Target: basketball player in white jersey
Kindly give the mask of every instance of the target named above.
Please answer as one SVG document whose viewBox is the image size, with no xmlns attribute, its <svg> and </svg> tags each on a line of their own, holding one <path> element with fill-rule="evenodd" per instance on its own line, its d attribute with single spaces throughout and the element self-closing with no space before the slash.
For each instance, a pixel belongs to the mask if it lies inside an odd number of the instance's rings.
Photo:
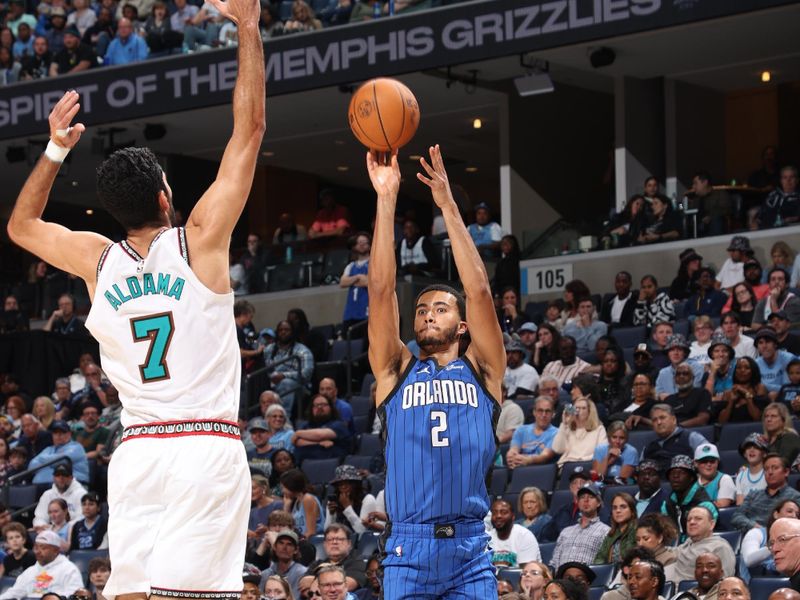
<svg viewBox="0 0 800 600">
<path fill-rule="evenodd" d="M 153 154 L 145 148 L 128 148 L 114 153 L 98 170 L 98 194 L 105 207 L 125 228 L 128 238 L 117 245 L 97 233 L 72 231 L 41 218 L 61 162 L 86 129 L 79 123 L 69 127 L 80 109 L 78 94 L 69 90 L 49 114 L 50 144 L 26 182 L 18 198 L 7 228 L 12 240 L 50 264 L 85 279 L 93 304 L 86 325 L 100 344 L 103 369 L 119 391 L 122 404 L 123 442 L 115 453 L 109 470 L 110 554 L 113 570 L 103 595 L 108 599 L 127 600 L 150 598 L 236 599 L 240 597 L 251 487 L 244 449 L 236 426 L 239 400 L 240 361 L 233 316 L 233 297 L 227 268 L 230 236 L 248 198 L 260 145 L 265 131 L 265 72 L 262 43 L 258 28 L 260 9 L 258 0 L 208 0 L 238 26 L 239 69 L 233 97 L 233 133 L 223 155 L 216 180 L 195 205 L 185 228 L 172 228 L 172 192 Z"/>
</svg>

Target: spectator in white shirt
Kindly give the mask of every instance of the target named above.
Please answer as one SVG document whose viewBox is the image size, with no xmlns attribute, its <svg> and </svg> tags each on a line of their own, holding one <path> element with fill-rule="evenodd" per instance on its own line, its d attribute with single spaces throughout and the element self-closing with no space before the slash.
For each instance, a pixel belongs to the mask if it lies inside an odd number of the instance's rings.
<svg viewBox="0 0 800 600">
<path fill-rule="evenodd" d="M 515 430 L 524 424 L 524 415 L 521 407 L 512 400 L 507 398 L 507 389 L 504 383 L 501 388 L 502 394 L 501 411 L 497 422 L 496 431 L 496 435 L 500 444 L 508 443 L 511 440 Z"/>
<path fill-rule="evenodd" d="M 491 522 L 493 527 L 490 531 L 490 546 L 493 550 L 492 563 L 498 567 L 520 568 L 532 561 L 540 561 L 541 557 L 538 543 L 535 536 L 526 528 L 521 525 L 514 523 L 514 509 L 508 500 L 498 498 L 491 505 Z"/>
<path fill-rule="evenodd" d="M 41 531 L 49 527 L 50 523 L 48 509 L 50 502 L 56 499 L 62 499 L 66 501 L 69 513 L 76 520 L 81 519 L 81 501 L 87 491 L 82 484 L 73 478 L 72 471 L 63 463 L 55 466 L 52 487 L 43 493 L 40 498 L 34 513 L 33 526 L 35 530 Z"/>
<path fill-rule="evenodd" d="M 729 341 L 735 353 L 735 358 L 745 357 L 758 358 L 758 353 L 755 347 L 752 337 L 741 335 L 741 320 L 739 316 L 736 312 L 732 311 L 723 315 L 721 322 L 721 328 L 723 333 Z"/>
<path fill-rule="evenodd" d="M 0 600 L 17 599 L 36 596 L 40 597 L 46 593 L 56 593 L 63 597 L 69 597 L 77 590 L 84 587 L 83 581 L 78 567 L 69 561 L 66 556 L 60 554 L 61 538 L 53 531 L 48 530 L 40 532 L 36 537 L 33 550 L 37 560 L 36 564 L 26 569 L 16 580 L 13 586 L 0 595 Z"/>
<path fill-rule="evenodd" d="M 507 366 L 503 381 L 507 388 L 509 397 L 513 397 L 519 394 L 534 395 L 538 387 L 539 379 L 538 373 L 534 367 L 524 361 L 525 357 L 525 348 L 520 341 L 512 341 L 505 345 L 507 360 Z"/>
<path fill-rule="evenodd" d="M 748 237 L 743 236 L 734 236 L 731 241 L 727 249 L 729 257 L 724 263 L 716 277 L 717 284 L 718 288 L 725 290 L 729 295 L 734 285 L 744 281 L 744 274 L 743 269 L 745 260 L 753 254 Z"/>
</svg>

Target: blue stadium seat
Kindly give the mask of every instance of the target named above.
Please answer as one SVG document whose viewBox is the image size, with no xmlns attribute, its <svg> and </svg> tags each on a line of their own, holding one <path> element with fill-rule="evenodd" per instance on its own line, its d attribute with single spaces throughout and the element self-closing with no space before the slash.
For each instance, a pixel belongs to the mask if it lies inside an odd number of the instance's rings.
<svg viewBox="0 0 800 600">
<path fill-rule="evenodd" d="M 731 546 L 735 554 L 738 554 L 740 547 L 742 534 L 738 531 L 719 531 L 714 534 L 721 537 L 727 541 Z"/>
<path fill-rule="evenodd" d="M 655 432 L 650 431 L 630 431 L 628 437 L 628 443 L 641 452 L 648 444 L 656 438 Z"/>
<path fill-rule="evenodd" d="M 720 463 L 719 470 L 724 473 L 728 474 L 732 477 L 735 477 L 739 469 L 745 462 L 744 460 L 737 450 L 725 450 L 720 452 Z"/>
<path fill-rule="evenodd" d="M 348 340 L 335 340 L 329 351 L 328 361 L 331 362 L 346 361 L 348 348 Z M 352 339 L 349 343 L 351 360 L 356 359 L 364 350 L 364 338 L 359 338 L 357 339 Z"/>
<path fill-rule="evenodd" d="M 557 470 L 555 463 L 546 465 L 525 466 L 516 468 L 512 471 L 511 480 L 507 490 L 510 492 L 519 492 L 525 487 L 534 486 L 546 492 L 552 489 Z"/>
<path fill-rule="evenodd" d="M 514 401 L 521 409 L 523 413 L 526 425 L 534 422 L 534 416 L 533 411 L 535 402 L 535 398 L 529 397 L 515 398 Z"/>
<path fill-rule="evenodd" d="M 370 557 L 378 548 L 380 534 L 378 533 L 368 531 L 360 534 L 357 546 L 357 555 L 365 559 Z"/>
<path fill-rule="evenodd" d="M 303 271 L 301 266 L 294 263 L 282 264 L 267 267 L 266 271 L 267 277 L 267 291 L 272 292 L 290 290 L 301 286 L 303 279 Z"/>
<path fill-rule="evenodd" d="M 619 493 L 627 493 L 633 496 L 640 490 L 637 485 L 631 485 L 627 486 L 605 486 L 602 491 L 603 495 L 603 506 L 610 506 L 613 497 Z"/>
<path fill-rule="evenodd" d="M 686 580 L 679 582 L 677 591 L 678 593 L 689 590 L 697 585 L 697 581 L 693 580 Z"/>
<path fill-rule="evenodd" d="M 613 329 L 613 335 L 621 348 L 635 348 L 638 344 L 646 341 L 647 335 L 645 326 L 635 326 L 633 327 L 621 327 Z"/>
<path fill-rule="evenodd" d="M 370 388 L 375 379 L 374 374 L 368 373 L 363 377 L 362 384 L 360 394 L 361 396 L 370 397 Z"/>
<path fill-rule="evenodd" d="M 735 505 L 730 507 L 718 509 L 719 517 L 717 521 L 716 530 L 722 532 L 735 531 L 731 524 L 732 517 L 738 509 Z"/>
<path fill-rule="evenodd" d="M 352 396 L 349 400 L 354 416 L 366 416 L 370 413 L 372 402 L 369 396 L 360 396 Z"/>
<path fill-rule="evenodd" d="M 703 436 L 707 440 L 712 443 L 716 442 L 715 441 L 715 429 L 713 425 L 709 425 L 705 426 L 689 428 L 688 430 L 699 434 Z"/>
<path fill-rule="evenodd" d="M 588 600 L 600 600 L 605 593 L 607 589 L 600 587 L 590 587 L 588 594 Z"/>
<path fill-rule="evenodd" d="M 689 321 L 685 319 L 680 318 L 673 324 L 673 330 L 674 334 L 679 334 L 684 335 L 688 340 L 690 329 L 690 325 Z M 676 315 L 682 315 L 682 312 L 678 313 L 676 306 Z"/>
<path fill-rule="evenodd" d="M 316 553 L 316 560 L 323 560 L 328 557 L 324 546 L 324 534 L 315 534 L 308 538 L 308 541 L 315 547 Z"/>
<path fill-rule="evenodd" d="M 722 425 L 719 434 L 718 448 L 720 452 L 727 450 L 738 450 L 738 446 L 745 437 L 751 433 L 763 433 L 763 425 L 759 422 L 747 422 L 743 423 L 730 423 Z"/>
<path fill-rule="evenodd" d="M 764 577 L 762 578 L 752 578 L 749 584 L 749 588 L 752 598 L 755 599 L 768 598 L 772 592 L 783 587 L 792 587 L 789 578 L 783 577 L 776 577 L 774 578 Z"/>
<path fill-rule="evenodd" d="M 505 492 L 502 496 L 503 499 L 509 502 L 514 509 L 517 514 L 517 516 L 521 516 L 521 514 L 518 510 L 519 493 L 515 492 Z"/>
<path fill-rule="evenodd" d="M 369 470 L 373 459 L 371 456 L 353 455 L 349 455 L 344 458 L 343 464 L 350 465 L 355 467 L 359 469 L 364 469 Z"/>
<path fill-rule="evenodd" d="M 559 482 L 558 489 L 568 489 L 570 485 L 569 477 L 576 469 L 580 467 L 588 474 L 592 466 L 592 461 L 582 461 L 578 462 L 568 462 L 563 464 L 562 470 Z"/>
<path fill-rule="evenodd" d="M 0 593 L 3 593 L 12 587 L 16 581 L 16 577 L 4 576 L 0 579 Z"/>
<path fill-rule="evenodd" d="M 372 430 L 372 423 L 368 415 L 357 415 L 353 417 L 355 432 L 357 435 L 367 433 Z"/>
<path fill-rule="evenodd" d="M 9 487 L 9 508 L 14 509 L 21 508 L 36 504 L 39 496 L 37 485 L 13 485 Z"/>
<path fill-rule="evenodd" d="M 89 563 L 92 559 L 97 557 L 108 558 L 109 554 L 108 550 L 74 550 L 70 552 L 68 557 L 70 561 L 77 566 L 85 581 L 89 573 Z"/>
<path fill-rule="evenodd" d="M 573 501 L 572 492 L 568 490 L 557 490 L 553 492 L 550 502 L 549 513 L 553 514 L 563 506 L 565 505 L 571 505 Z"/>
<path fill-rule="evenodd" d="M 491 497 L 502 496 L 505 490 L 508 480 L 508 469 L 504 467 L 495 467 L 492 469 L 490 482 L 489 493 Z"/>
<path fill-rule="evenodd" d="M 666 598 L 670 598 L 673 596 L 675 587 L 673 582 L 667 581 L 664 586 L 662 596 Z"/>
<path fill-rule="evenodd" d="M 306 475 L 312 485 L 323 484 L 327 484 L 334 478 L 335 470 L 339 465 L 340 462 L 338 458 L 332 458 L 330 459 L 307 459 L 302 464 L 302 470 Z"/>
<path fill-rule="evenodd" d="M 515 568 L 505 568 L 500 570 L 497 575 L 498 579 L 504 580 L 510 583 L 515 590 L 519 588 L 519 584 L 521 577 L 521 569 Z"/>
<path fill-rule="evenodd" d="M 605 588 L 610 584 L 614 575 L 615 568 L 614 564 L 593 564 L 588 566 L 595 574 L 595 578 L 591 585 L 594 587 L 600 587 Z"/>
<path fill-rule="evenodd" d="M 380 436 L 372 434 L 362 434 L 360 437 L 358 455 L 373 456 L 382 452 L 382 444 Z"/>
<path fill-rule="evenodd" d="M 539 546 L 542 562 L 545 564 L 549 564 L 551 560 L 556 546 L 556 542 L 552 542 L 550 543 L 540 543 Z"/>
</svg>

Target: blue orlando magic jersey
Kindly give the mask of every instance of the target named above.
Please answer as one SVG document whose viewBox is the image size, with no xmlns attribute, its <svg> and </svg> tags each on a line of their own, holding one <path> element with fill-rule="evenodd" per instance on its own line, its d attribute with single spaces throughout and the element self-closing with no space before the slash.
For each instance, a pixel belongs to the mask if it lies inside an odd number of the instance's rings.
<svg viewBox="0 0 800 600">
<path fill-rule="evenodd" d="M 493 463 L 496 451 L 495 425 L 500 411 L 498 404 L 483 387 L 470 361 L 464 356 L 440 368 L 434 359 L 422 360 L 412 359 L 399 384 L 379 408 L 385 444 L 386 470 L 385 501 L 390 521 L 400 523 L 434 523 L 482 520 L 490 510 L 485 478 Z"/>
</svg>

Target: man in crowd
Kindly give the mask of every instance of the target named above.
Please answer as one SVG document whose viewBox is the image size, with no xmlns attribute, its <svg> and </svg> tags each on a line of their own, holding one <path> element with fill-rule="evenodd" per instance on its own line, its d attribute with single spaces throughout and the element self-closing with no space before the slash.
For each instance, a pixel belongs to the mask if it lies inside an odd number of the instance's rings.
<svg viewBox="0 0 800 600">
<path fill-rule="evenodd" d="M 774 330 L 776 334 L 778 349 L 786 351 L 796 356 L 800 355 L 800 336 L 790 333 L 790 329 L 792 324 L 788 316 L 785 311 L 777 311 L 770 314 L 767 320 L 768 326 Z"/>
<path fill-rule="evenodd" d="M 751 325 L 752 330 L 766 326 L 769 315 L 778 311 L 783 311 L 791 323 L 800 323 L 800 299 L 788 290 L 788 276 L 782 267 L 773 267 L 768 274 L 769 293 L 756 304 Z"/>
<path fill-rule="evenodd" d="M 338 388 L 335 379 L 327 377 L 320 380 L 318 388 L 318 393 L 326 398 L 334 404 L 339 414 L 341 420 L 347 424 L 351 434 L 355 436 L 355 428 L 353 412 L 351 405 L 346 401 L 338 397 Z"/>
<path fill-rule="evenodd" d="M 790 578 L 791 588 L 800 592 L 800 520 L 789 518 L 780 518 L 773 523 L 768 534 L 768 546 L 772 553 L 777 571 Z"/>
<path fill-rule="evenodd" d="M 790 588 L 780 588 L 769 595 L 768 600 L 800 600 L 800 593 Z M 747 599 L 745 600 L 750 600 L 749 592 L 745 586 L 744 591 L 748 593 L 746 597 L 742 595 L 736 597 L 742 597 Z"/>
<path fill-rule="evenodd" d="M 263 571 L 259 588 L 263 591 L 267 578 L 272 575 L 279 575 L 287 580 L 295 596 L 299 598 L 299 581 L 305 575 L 307 568 L 294 560 L 298 552 L 299 540 L 298 536 L 294 531 L 286 529 L 277 534 L 273 549 L 273 560 L 269 568 Z"/>
<path fill-rule="evenodd" d="M 117 32 L 115 37 L 108 46 L 104 59 L 104 65 L 117 65 L 128 64 L 145 60 L 149 53 L 149 48 L 146 41 L 142 36 L 138 35 L 133 32 L 133 26 L 130 20 L 123 18 L 118 20 L 117 25 Z"/>
<path fill-rule="evenodd" d="M 553 461 L 557 457 L 552 449 L 552 443 L 558 430 L 552 423 L 555 404 L 551 398 L 544 396 L 540 396 L 535 400 L 534 409 L 534 423 L 520 426 L 514 431 L 506 458 L 507 465 L 512 469 L 521 466 L 539 464 L 545 464 Z"/>
<path fill-rule="evenodd" d="M 327 558 L 316 560 L 309 565 L 307 573 L 312 573 L 323 564 L 328 563 L 332 564 L 343 569 L 346 578 L 347 590 L 351 592 L 366 585 L 365 563 L 358 556 L 354 555 L 352 542 L 349 531 L 345 526 L 338 524 L 331 524 L 325 530 L 323 544 Z"/>
<path fill-rule="evenodd" d="M 766 526 L 774 508 L 780 501 L 787 500 L 800 501 L 800 493 L 787 485 L 789 473 L 789 466 L 785 458 L 778 454 L 770 453 L 764 458 L 764 476 L 767 485 L 766 489 L 753 491 L 749 493 L 731 519 L 731 525 L 744 533 L 757 526 Z"/>
<path fill-rule="evenodd" d="M 83 448 L 86 454 L 86 458 L 91 461 L 96 459 L 98 454 L 98 450 L 107 444 L 108 438 L 108 429 L 99 425 L 100 412 L 97 407 L 91 404 L 86 404 L 83 408 L 80 422 L 77 426 L 73 435 L 75 441 L 79 443 Z"/>
<path fill-rule="evenodd" d="M 696 449 L 699 445 L 709 442 L 702 435 L 679 426 L 674 411 L 669 404 L 657 404 L 651 409 L 650 418 L 657 438 L 646 446 L 642 453 L 642 458 L 656 461 L 659 465 L 659 472 L 665 474 L 670 466 L 673 458 L 680 455 L 693 456 Z"/>
<path fill-rule="evenodd" d="M 335 565 L 325 565 L 318 570 L 316 581 L 322 594 L 323 600 L 348 600 L 352 595 L 348 593 L 346 583 L 344 570 L 340 567 Z"/>
<path fill-rule="evenodd" d="M 751 595 L 746 583 L 738 577 L 731 576 L 723 578 L 718 589 L 718 596 L 719 600 L 751 600 Z M 784 600 L 800 600 L 800 599 L 788 598 Z M 768 599 L 773 600 L 772 595 Z"/>
<path fill-rule="evenodd" d="M 762 266 L 756 258 L 751 257 L 744 260 L 744 282 L 748 283 L 752 288 L 757 301 L 760 300 L 769 293 L 769 285 L 766 283 L 762 283 Z M 728 299 L 723 308 L 723 315 L 732 309 L 733 295 L 731 288 L 731 294 Z"/>
<path fill-rule="evenodd" d="M 53 60 L 50 66 L 50 77 L 55 77 L 59 75 L 72 74 L 90 69 L 96 62 L 95 54 L 90 46 L 81 42 L 81 37 L 78 30 L 75 26 L 71 26 L 64 29 L 63 42 L 63 47 L 55 53 Z M 64 311 L 61 303 L 61 299 L 59 299 L 59 311 Z M 54 48 L 53 44 L 50 40 L 50 47 Z M 66 319 L 62 319 L 67 323 Z"/>
<path fill-rule="evenodd" d="M 560 532 L 550 564 L 556 570 L 562 563 L 570 561 L 583 562 L 587 564 L 593 563 L 596 555 L 611 527 L 599 521 L 599 511 L 602 505 L 602 495 L 600 489 L 594 484 L 587 484 L 579 489 L 577 493 L 578 504 L 580 512 L 580 519 L 578 523 Z"/>
<path fill-rule="evenodd" d="M 564 529 L 579 523 L 581 518 L 581 512 L 578 500 L 578 492 L 586 485 L 592 481 L 590 473 L 581 466 L 577 466 L 569 476 L 569 488 L 572 494 L 572 502 L 562 504 L 552 516 L 552 519 L 546 528 L 546 534 L 543 536 L 548 540 L 556 540 Z"/>
<path fill-rule="evenodd" d="M 70 597 L 79 589 L 84 587 L 83 579 L 78 568 L 60 553 L 61 539 L 55 531 L 45 530 L 38 533 L 35 539 L 34 550 L 37 562 L 22 573 L 16 580 L 13 586 L 0 595 L 0 600 L 19 599 L 30 597 L 40 597 L 47 593 L 53 593 L 65 597 Z"/>
<path fill-rule="evenodd" d="M 53 441 L 52 434 L 42 427 L 39 419 L 32 414 L 26 413 L 21 418 L 21 425 L 22 433 L 16 446 L 23 448 L 27 451 L 27 455 L 31 457 L 40 453 L 46 448 L 52 445 Z"/>
<path fill-rule="evenodd" d="M 51 315 L 49 319 L 43 327 L 43 331 L 49 331 L 60 335 L 79 336 L 84 336 L 88 337 L 88 332 L 83 323 L 77 316 L 74 311 L 75 307 L 73 297 L 68 294 L 63 294 L 58 300 L 58 308 Z"/>
<path fill-rule="evenodd" d="M 646 561 L 640 560 L 633 563 L 630 568 L 627 582 L 632 600 L 659 600 L 666 580 L 663 566 L 657 561 Z"/>
<path fill-rule="evenodd" d="M 798 169 L 793 166 L 784 166 L 780 172 L 780 185 L 773 190 L 767 197 L 759 212 L 758 221 L 761 229 L 796 223 L 800 218 L 800 191 L 798 191 Z"/>
<path fill-rule="evenodd" d="M 107 526 L 106 518 L 100 514 L 100 498 L 96 492 L 88 492 L 81 500 L 81 507 L 84 518 L 74 523 L 71 533 L 71 550 L 95 550 L 107 544 L 106 536 Z"/>
<path fill-rule="evenodd" d="M 769 392 L 770 400 L 775 400 L 782 386 L 789 383 L 787 371 L 788 364 L 795 359 L 794 355 L 778 348 L 778 338 L 776 332 L 768 326 L 759 330 L 755 336 L 756 347 L 760 356 L 755 361 L 759 368 L 761 375 L 761 381 Z"/>
<path fill-rule="evenodd" d="M 667 344 L 670 338 L 673 334 L 673 327 L 672 323 L 664 321 L 658 321 L 653 326 L 651 338 L 649 341 L 649 347 L 651 355 L 652 366 L 659 370 L 670 365 L 670 361 L 667 352 Z"/>
<path fill-rule="evenodd" d="M 708 371 L 703 385 L 710 395 L 712 402 L 722 401 L 724 393 L 732 388 L 733 384 L 734 360 L 735 352 L 726 335 L 717 333 L 713 335 L 708 351 L 711 361 L 708 365 Z"/>
<path fill-rule="evenodd" d="M 702 387 L 695 387 L 694 379 L 695 375 L 694 370 L 688 362 L 683 362 L 674 367 L 674 385 L 677 391 L 665 399 L 664 403 L 672 407 L 679 425 L 684 428 L 699 427 L 708 424 L 711 416 L 711 400 L 708 391 Z"/>
<path fill-rule="evenodd" d="M 679 541 L 684 542 L 688 536 L 687 531 L 687 516 L 692 508 L 698 506 L 706 506 L 713 510 L 715 519 L 717 512 L 706 491 L 699 485 L 693 461 L 690 456 L 678 455 L 672 459 L 667 475 L 672 491 L 662 506 L 662 513 L 667 515 L 677 524 L 679 533 Z"/>
<path fill-rule="evenodd" d="M 100 412 L 107 403 L 105 389 L 110 384 L 106 381 L 104 381 L 100 367 L 93 363 L 89 363 L 84 369 L 85 383 L 81 389 L 73 393 L 70 398 L 68 415 L 69 419 L 75 420 L 81 418 L 84 407 L 93 406 Z"/>
<path fill-rule="evenodd" d="M 493 528 L 490 532 L 490 546 L 493 551 L 492 563 L 497 567 L 522 568 L 531 561 L 540 561 L 541 557 L 538 544 L 534 534 L 525 527 L 514 523 L 514 511 L 510 502 L 504 499 L 498 498 L 491 504 L 491 521 Z"/>
<path fill-rule="evenodd" d="M 331 190 L 325 189 L 320 192 L 319 197 L 320 208 L 316 214 L 314 219 L 308 231 L 309 238 L 339 237 L 345 234 L 351 226 L 348 221 L 346 208 L 338 205 Z"/>
<path fill-rule="evenodd" d="M 735 484 L 731 476 L 719 471 L 720 461 L 720 455 L 716 445 L 712 444 L 703 444 L 696 449 L 694 456 L 694 462 L 698 477 L 698 483 L 706 492 L 711 500 L 717 508 L 726 508 L 731 506 L 735 503 L 736 493 Z"/>
<path fill-rule="evenodd" d="M 586 563 L 574 561 L 569 561 L 560 565 L 555 574 L 555 579 L 567 579 L 578 585 L 588 593 L 591 585 L 597 576 Z"/>
<path fill-rule="evenodd" d="M 575 339 L 577 352 L 582 353 L 587 353 L 593 350 L 599 338 L 606 335 L 608 331 L 608 325 L 602 321 L 593 319 L 595 308 L 591 298 L 582 298 L 578 304 L 577 315 L 576 319 L 568 323 L 562 333 Z"/>
<path fill-rule="evenodd" d="M 242 362 L 242 375 L 251 373 L 259 368 L 263 365 L 262 358 L 265 347 L 256 341 L 256 330 L 253 322 L 253 318 L 255 314 L 255 308 L 251 303 L 246 300 L 239 300 L 234 303 L 234 321 L 236 328 L 238 345 L 240 350 L 240 355 Z"/>
<path fill-rule="evenodd" d="M 17 298 L 13 295 L 8 295 L 4 300 L 4 309 L 0 314 L 0 334 L 27 331 L 29 328 L 29 319 L 20 309 Z"/>
<path fill-rule="evenodd" d="M 491 258 L 497 256 L 499 252 L 502 235 L 502 231 L 499 224 L 491 220 L 491 215 L 489 206 L 484 202 L 480 202 L 475 208 L 475 222 L 469 225 L 467 229 L 475 244 L 482 256 Z"/>
<path fill-rule="evenodd" d="M 350 453 L 352 437 L 347 426 L 340 418 L 338 412 L 332 402 L 327 398 L 319 394 L 312 398 L 310 418 L 306 427 L 296 431 L 292 438 L 292 442 L 296 449 L 295 454 L 299 464 L 307 458 L 316 459 L 324 458 L 343 457 Z"/>
<path fill-rule="evenodd" d="M 661 486 L 661 479 L 659 471 L 659 464 L 653 460 L 647 459 L 641 461 L 637 467 L 637 483 L 639 490 L 634 497 L 636 501 L 637 515 L 639 517 L 651 513 L 660 513 L 662 506 L 667 498 L 667 494 Z"/>
<path fill-rule="evenodd" d="M 633 325 L 633 315 L 637 300 L 639 295 L 631 292 L 632 280 L 631 274 L 626 271 L 621 271 L 615 275 L 614 286 L 616 293 L 615 295 L 605 300 L 601 308 L 600 319 L 604 322 L 619 327 L 627 327 Z"/>
<path fill-rule="evenodd" d="M 692 185 L 695 207 L 699 209 L 700 228 L 704 236 L 723 235 L 728 229 L 727 224 L 727 218 L 731 211 L 731 200 L 727 191 L 715 190 L 709 173 L 705 171 L 699 171 L 693 176 Z"/>
<path fill-rule="evenodd" d="M 414 220 L 406 219 L 403 225 L 403 236 L 398 245 L 397 256 L 398 276 L 409 274 L 430 275 L 434 253 L 432 244 L 426 236 L 422 235 L 418 224 Z"/>
<path fill-rule="evenodd" d="M 669 365 L 660 370 L 656 382 L 656 392 L 658 401 L 662 401 L 671 395 L 677 392 L 675 377 L 677 366 L 681 364 L 687 364 L 693 370 L 693 387 L 700 387 L 703 375 L 703 367 L 698 363 L 693 361 L 688 363 L 686 362 L 690 352 L 690 347 L 683 334 L 674 334 L 669 337 L 665 346 L 670 363 Z"/>
<path fill-rule="evenodd" d="M 705 266 L 700 269 L 697 281 L 697 291 L 687 300 L 687 304 L 685 310 L 686 316 L 690 318 L 697 316 L 703 315 L 711 317 L 717 317 L 721 314 L 722 310 L 728 299 L 728 295 L 725 293 L 716 289 L 714 281 L 715 272 L 713 268 Z"/>
<path fill-rule="evenodd" d="M 19 37 L 19 26 L 23 24 L 27 25 L 30 29 L 36 27 L 36 18 L 25 10 L 25 0 L 10 0 L 8 4 L 8 12 L 5 19 L 5 25 L 11 32 L 15 38 Z"/>
<path fill-rule="evenodd" d="M 539 383 L 539 376 L 535 368 L 529 364 L 525 362 L 525 347 L 519 342 L 513 340 L 505 345 L 507 363 L 507 367 L 504 375 L 503 382 L 508 390 L 508 395 L 511 399 L 517 395 L 533 395 L 537 390 Z"/>
<path fill-rule="evenodd" d="M 571 381 L 580 373 L 589 369 L 591 365 L 577 356 L 577 349 L 575 339 L 565 334 L 561 339 L 559 343 L 559 347 L 560 359 L 548 363 L 543 370 L 542 375 L 555 377 L 559 384 L 559 386 L 563 386 L 565 382 Z"/>
<path fill-rule="evenodd" d="M 251 470 L 255 470 L 269 477 L 271 470 L 271 457 L 274 452 L 269 443 L 270 433 L 267 423 L 263 418 L 253 418 L 250 423 L 248 429 L 254 448 L 247 453 L 248 463 Z"/>
<path fill-rule="evenodd" d="M 23 58 L 21 63 L 20 80 L 40 79 L 48 77 L 52 60 L 52 54 L 50 51 L 47 38 L 43 36 L 35 36 L 33 44 L 33 53 Z"/>
<path fill-rule="evenodd" d="M 83 499 L 86 495 L 87 491 L 80 482 L 74 479 L 71 465 L 64 463 L 59 463 L 53 470 L 53 484 L 51 488 L 44 492 L 40 498 L 34 513 L 33 526 L 34 530 L 41 531 L 48 528 L 50 522 L 48 514 L 49 503 L 58 498 L 65 500 L 71 515 L 76 516 L 80 513 Z"/>
<path fill-rule="evenodd" d="M 730 311 L 724 314 L 721 320 L 721 325 L 722 333 L 727 339 L 734 352 L 735 358 L 746 357 L 757 358 L 758 354 L 753 340 L 751 337 L 741 334 L 741 317 L 735 312 Z M 709 347 L 709 354 L 712 348 Z"/>
<path fill-rule="evenodd" d="M 187 0 L 173 0 L 175 9 L 170 18 L 171 29 L 176 32 L 183 33 L 186 26 L 192 24 L 193 19 L 199 11 L 199 7 L 193 4 L 189 4 Z"/>
<path fill-rule="evenodd" d="M 538 329 L 537 325 L 531 322 L 524 323 L 518 328 L 517 333 L 520 342 L 525 349 L 525 362 L 529 362 L 535 352 L 535 347 L 537 339 L 537 333 Z"/>
<path fill-rule="evenodd" d="M 83 483 L 89 483 L 89 468 L 85 451 L 80 444 L 72 440 L 71 430 L 68 424 L 62 420 L 56 420 L 51 425 L 53 440 L 53 445 L 44 449 L 30 461 L 29 468 L 34 469 L 59 456 L 67 456 L 72 460 L 71 467 L 77 479 Z M 37 471 L 33 479 L 33 483 L 53 483 L 54 471 L 53 466 L 46 466 Z"/>
<path fill-rule="evenodd" d="M 495 432 L 497 439 L 500 444 L 504 444 L 509 443 L 517 428 L 524 424 L 524 415 L 521 407 L 515 402 L 507 397 L 507 388 L 504 383 L 501 387 L 501 410 L 497 422 Z"/>
<path fill-rule="evenodd" d="M 700 600 L 718 600 L 719 586 L 723 578 L 722 563 L 720 557 L 712 553 L 703 553 L 696 558 L 694 577 L 697 585 L 688 590 Z"/>
<path fill-rule="evenodd" d="M 347 296 L 343 316 L 342 330 L 346 332 L 348 328 L 366 320 L 368 315 L 368 275 L 371 246 L 371 236 L 365 232 L 359 232 L 347 241 L 354 259 L 346 265 L 339 281 L 339 286 L 347 290 Z M 364 337 L 365 331 L 361 328 L 354 331 L 353 337 Z"/>
<path fill-rule="evenodd" d="M 564 405 L 559 406 L 559 393 L 561 389 L 561 385 L 556 377 L 548 375 L 542 375 L 539 380 L 539 387 L 538 392 L 540 396 L 544 396 L 550 398 L 554 407 L 554 414 L 553 421 L 556 426 L 560 421 L 560 411 L 563 411 Z"/>
<path fill-rule="evenodd" d="M 744 280 L 744 261 L 753 254 L 748 237 L 743 236 L 733 236 L 727 250 L 729 257 L 723 264 L 716 277 L 717 286 L 730 295 L 733 287 Z"/>
<path fill-rule="evenodd" d="M 288 415 L 294 419 L 292 411 L 294 406 L 297 394 L 301 394 L 310 380 L 314 370 L 314 360 L 311 351 L 304 345 L 296 341 L 292 325 L 286 320 L 282 320 L 276 328 L 276 341 L 265 348 L 264 353 L 265 366 L 272 369 L 270 377 L 273 391 L 279 394 Z M 299 360 L 300 370 L 296 360 L 285 360 L 290 356 L 296 356 Z"/>
<path fill-rule="evenodd" d="M 736 560 L 733 550 L 728 542 L 723 538 L 713 534 L 716 518 L 716 509 L 709 502 L 701 506 L 696 506 L 690 510 L 686 520 L 688 539 L 675 548 L 676 561 L 666 567 L 666 574 L 667 580 L 677 583 L 685 580 L 690 580 L 694 577 L 697 557 L 703 554 L 710 553 L 719 557 L 724 575 L 728 576 L 735 573 L 736 565 Z"/>
</svg>

